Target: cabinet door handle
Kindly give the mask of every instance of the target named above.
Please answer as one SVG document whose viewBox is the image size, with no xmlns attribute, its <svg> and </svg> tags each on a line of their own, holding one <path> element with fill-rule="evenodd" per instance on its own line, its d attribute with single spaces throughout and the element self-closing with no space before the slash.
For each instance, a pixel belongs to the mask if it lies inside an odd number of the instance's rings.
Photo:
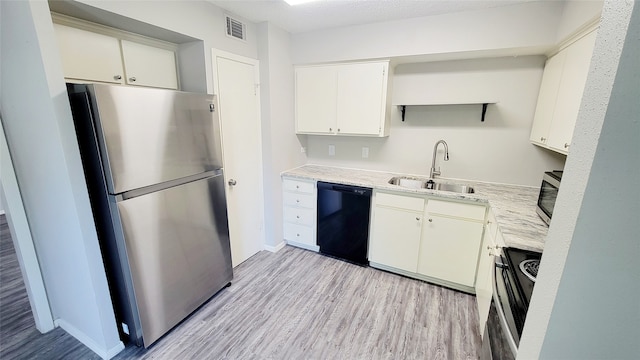
<svg viewBox="0 0 640 360">
<path fill-rule="evenodd" d="M 338 127 L 337 131 L 340 132 L 340 129 Z"/>
<path fill-rule="evenodd" d="M 428 222 L 433 222 L 433 219 L 430 218 L 429 220 L 428 218 Z"/>
<path fill-rule="evenodd" d="M 122 78 L 122 76 L 120 75 L 114 75 L 113 79 L 114 78 L 116 80 L 121 80 Z"/>
<path fill-rule="evenodd" d="M 301 216 L 297 215 L 296 218 L 299 219 L 300 217 Z"/>
<path fill-rule="evenodd" d="M 542 137 L 539 139 L 543 142 L 547 139 L 543 137 Z"/>
<path fill-rule="evenodd" d="M 419 221 L 421 219 L 418 217 L 416 217 L 416 220 Z"/>
<path fill-rule="evenodd" d="M 296 199 L 296 203 L 300 203 L 300 200 L 298 199 Z"/>
<path fill-rule="evenodd" d="M 569 143 L 565 143 L 564 146 L 565 150 L 566 149 L 570 147 L 570 144 Z"/>
<path fill-rule="evenodd" d="M 332 130 L 332 128 L 329 128 L 330 133 Z"/>
<path fill-rule="evenodd" d="M 231 178 L 228 182 L 228 185 L 231 186 L 235 186 L 237 184 L 236 180 L 232 179 Z"/>
<path fill-rule="evenodd" d="M 131 82 L 135 82 L 136 81 L 136 77 L 130 77 L 129 79 Z"/>
</svg>

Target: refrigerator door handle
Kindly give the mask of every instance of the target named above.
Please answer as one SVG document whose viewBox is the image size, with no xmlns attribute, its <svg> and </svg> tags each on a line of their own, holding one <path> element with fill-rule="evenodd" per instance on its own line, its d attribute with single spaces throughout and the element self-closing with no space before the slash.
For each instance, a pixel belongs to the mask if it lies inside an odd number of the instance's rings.
<svg viewBox="0 0 640 360">
<path fill-rule="evenodd" d="M 222 168 L 217 170 L 208 171 L 203 173 L 185 177 L 145 187 L 128 191 L 118 194 L 113 194 L 116 202 L 118 202 L 159 191 L 176 186 L 211 177 L 222 176 L 223 172 Z"/>
</svg>

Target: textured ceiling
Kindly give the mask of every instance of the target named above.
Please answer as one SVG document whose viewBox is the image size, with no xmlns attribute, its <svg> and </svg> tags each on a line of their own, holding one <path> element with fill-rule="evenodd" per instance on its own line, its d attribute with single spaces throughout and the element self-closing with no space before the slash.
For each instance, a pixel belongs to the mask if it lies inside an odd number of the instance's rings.
<svg viewBox="0 0 640 360">
<path fill-rule="evenodd" d="M 282 0 L 206 0 L 211 3 L 232 13 L 256 23 L 268 21 L 291 33 L 299 33 L 322 29 L 410 18 L 473 10 L 512 5 L 519 3 L 537 1 L 558 1 L 556 0 L 325 0 L 294 6 L 290 6 Z"/>
</svg>

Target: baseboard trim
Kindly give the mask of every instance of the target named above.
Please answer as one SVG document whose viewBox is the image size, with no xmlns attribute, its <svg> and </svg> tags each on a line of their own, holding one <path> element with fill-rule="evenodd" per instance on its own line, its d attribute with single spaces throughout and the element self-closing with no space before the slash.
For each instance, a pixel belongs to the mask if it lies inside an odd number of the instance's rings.
<svg viewBox="0 0 640 360">
<path fill-rule="evenodd" d="M 265 250 L 270 251 L 268 252 L 276 253 L 283 248 L 287 244 L 283 241 L 280 242 L 280 243 L 274 246 L 266 245 L 264 246 Z"/>
<path fill-rule="evenodd" d="M 100 346 L 92 339 L 83 332 L 78 329 L 74 326 L 62 319 L 55 319 L 54 323 L 56 327 L 58 326 L 60 327 L 87 347 L 98 355 L 104 360 L 108 360 L 112 358 L 124 349 L 125 347 L 122 341 L 119 341 L 117 345 L 110 349 L 105 349 Z"/>
</svg>

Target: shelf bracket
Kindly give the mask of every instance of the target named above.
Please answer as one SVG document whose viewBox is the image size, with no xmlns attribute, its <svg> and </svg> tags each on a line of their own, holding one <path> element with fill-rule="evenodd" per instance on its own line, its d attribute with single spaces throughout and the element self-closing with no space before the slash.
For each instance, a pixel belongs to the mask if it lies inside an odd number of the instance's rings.
<svg viewBox="0 0 640 360">
<path fill-rule="evenodd" d="M 403 123 L 405 121 L 405 117 L 406 105 L 401 105 L 401 109 L 402 119 Z"/>
<path fill-rule="evenodd" d="M 483 103 L 482 105 L 482 109 L 481 122 L 484 122 L 485 120 L 485 116 L 487 109 L 488 103 Z"/>
</svg>

